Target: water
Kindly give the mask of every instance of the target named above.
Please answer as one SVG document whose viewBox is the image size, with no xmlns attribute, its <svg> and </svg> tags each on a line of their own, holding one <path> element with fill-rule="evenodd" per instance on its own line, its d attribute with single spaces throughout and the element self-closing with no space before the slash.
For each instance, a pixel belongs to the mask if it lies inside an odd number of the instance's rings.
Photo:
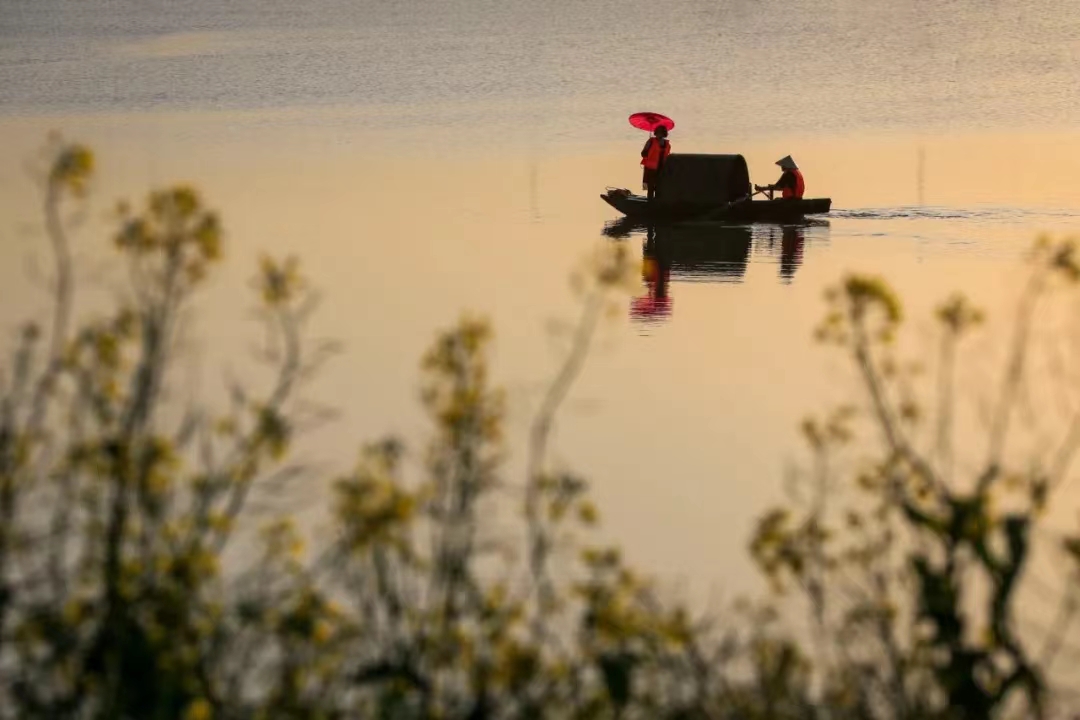
<svg viewBox="0 0 1080 720">
<path fill-rule="evenodd" d="M 520 469 L 520 442 L 543 383 L 557 365 L 561 344 L 544 330 L 551 320 L 572 321 L 578 311 L 566 279 L 595 243 L 625 242 L 669 274 L 648 276 L 605 328 L 558 427 L 556 460 L 592 478 L 608 537 L 624 544 L 635 562 L 695 592 L 741 592 L 758 588 L 743 551 L 756 514 L 781 496 L 785 471 L 802 458 L 796 428 L 803 415 L 852 396 L 855 386 L 840 360 L 810 341 L 824 288 L 851 269 L 886 274 L 907 301 L 915 347 L 930 340 L 928 315 L 936 301 L 960 286 L 997 316 L 1004 313 L 1020 281 L 1019 261 L 1037 230 L 1065 232 L 1080 228 L 1080 6 L 1072 2 L 824 0 L 635 1 L 399 0 L 279 2 L 0 0 L 0 282 L 5 289 L 0 322 L 5 329 L 45 304 L 27 263 L 44 257 L 34 225 L 37 200 L 22 168 L 51 127 L 95 146 L 102 162 L 95 205 L 79 238 L 88 297 L 109 295 L 119 279 L 102 268 L 109 205 L 174 179 L 193 182 L 225 213 L 230 261 L 204 298 L 188 365 L 172 391 L 215 396 L 226 371 L 249 373 L 249 347 L 258 338 L 244 290 L 260 253 L 298 254 L 325 298 L 313 331 L 342 340 L 348 350 L 308 392 L 342 411 L 336 423 L 306 440 L 301 452 L 319 468 L 308 510 L 314 524 L 326 479 L 350 461 L 358 444 L 392 431 L 420 438 L 427 428 L 416 401 L 417 359 L 434 333 L 467 309 L 490 314 L 498 333 L 496 368 L 512 394 L 510 474 Z M 641 133 L 627 126 L 625 115 L 645 108 L 672 115 L 674 151 L 743 152 L 756 183 L 774 180 L 773 160 L 791 152 L 805 171 L 810 195 L 834 198 L 829 217 L 800 226 L 682 227 L 674 254 L 656 258 L 641 231 L 613 228 L 614 213 L 596 197 L 608 185 L 636 188 Z"/>
<path fill-rule="evenodd" d="M 939 129 L 1040 125 L 1075 126 L 1080 109 L 1080 10 L 1069 0 L 1030 3 L 1016 0 L 930 2 L 743 0 L 676 0 L 659 5 L 638 0 L 539 3 L 529 0 L 407 0 L 403 2 L 336 0 L 212 3 L 205 0 L 97 0 L 73 6 L 53 0 L 4 0 L 0 29 L 0 102 L 8 113 L 347 107 L 378 123 L 401 127 L 474 129 L 475 134 L 539 135 L 560 140 L 610 138 L 623 115 L 641 106 L 660 108 L 677 118 L 685 138 L 733 141 L 751 133 L 835 133 L 884 128 Z"/>
</svg>

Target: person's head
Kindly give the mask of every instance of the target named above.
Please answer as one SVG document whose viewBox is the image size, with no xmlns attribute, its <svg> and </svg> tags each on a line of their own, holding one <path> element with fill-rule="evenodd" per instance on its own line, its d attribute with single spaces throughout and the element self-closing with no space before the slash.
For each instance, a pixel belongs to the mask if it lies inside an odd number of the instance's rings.
<svg viewBox="0 0 1080 720">
<path fill-rule="evenodd" d="M 662 125 L 657 127 L 654 131 L 654 136 L 661 138 L 666 138 L 668 134 L 667 128 Z"/>
<path fill-rule="evenodd" d="M 788 155 L 774 163 L 785 170 L 792 170 L 799 169 L 795 162 L 790 155 Z"/>
</svg>

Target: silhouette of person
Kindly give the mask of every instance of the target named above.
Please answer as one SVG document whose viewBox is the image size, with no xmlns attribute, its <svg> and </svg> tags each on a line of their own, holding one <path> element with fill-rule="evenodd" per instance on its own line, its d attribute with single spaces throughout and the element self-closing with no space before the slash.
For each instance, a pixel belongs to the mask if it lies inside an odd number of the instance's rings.
<svg viewBox="0 0 1080 720">
<path fill-rule="evenodd" d="M 780 265 L 779 274 L 781 279 L 787 282 L 791 281 L 795 273 L 803 261 L 805 238 L 805 228 L 797 225 L 787 225 L 782 227 Z"/>
</svg>

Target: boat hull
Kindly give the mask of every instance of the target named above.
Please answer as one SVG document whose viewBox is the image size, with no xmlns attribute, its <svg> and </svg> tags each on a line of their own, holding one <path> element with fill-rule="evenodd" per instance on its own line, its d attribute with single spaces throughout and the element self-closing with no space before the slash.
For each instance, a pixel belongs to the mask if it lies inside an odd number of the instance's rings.
<svg viewBox="0 0 1080 720">
<path fill-rule="evenodd" d="M 668 203 L 650 203 L 644 196 L 610 192 L 600 196 L 605 202 L 628 217 L 644 221 L 674 221 L 692 219 L 703 219 L 744 223 L 753 222 L 783 222 L 800 219 L 807 215 L 828 213 L 831 208 L 831 198 L 797 199 L 747 200 L 730 203 L 711 205 Z"/>
</svg>

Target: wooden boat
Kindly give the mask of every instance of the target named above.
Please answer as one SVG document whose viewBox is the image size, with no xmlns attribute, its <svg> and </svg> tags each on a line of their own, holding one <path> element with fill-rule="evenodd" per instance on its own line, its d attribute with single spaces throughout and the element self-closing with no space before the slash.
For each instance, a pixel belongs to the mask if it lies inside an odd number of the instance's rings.
<svg viewBox="0 0 1080 720">
<path fill-rule="evenodd" d="M 612 189 L 601 195 L 601 199 L 628 217 L 651 221 L 673 221 L 696 219 L 749 223 L 756 222 L 786 222 L 799 219 L 811 214 L 825 214 L 831 210 L 831 198 L 754 200 L 745 159 L 740 155 L 672 154 L 662 169 L 657 197 L 650 201 L 645 197 L 633 194 L 626 190 Z"/>
<path fill-rule="evenodd" d="M 761 222 L 783 222 L 801 219 L 807 215 L 828 213 L 831 208 L 831 198 L 757 200 L 745 199 L 703 207 L 696 205 L 651 205 L 645 196 L 606 193 L 599 196 L 607 203 L 628 217 L 641 220 L 670 221 L 689 219 L 703 219 L 744 223 Z"/>
</svg>

